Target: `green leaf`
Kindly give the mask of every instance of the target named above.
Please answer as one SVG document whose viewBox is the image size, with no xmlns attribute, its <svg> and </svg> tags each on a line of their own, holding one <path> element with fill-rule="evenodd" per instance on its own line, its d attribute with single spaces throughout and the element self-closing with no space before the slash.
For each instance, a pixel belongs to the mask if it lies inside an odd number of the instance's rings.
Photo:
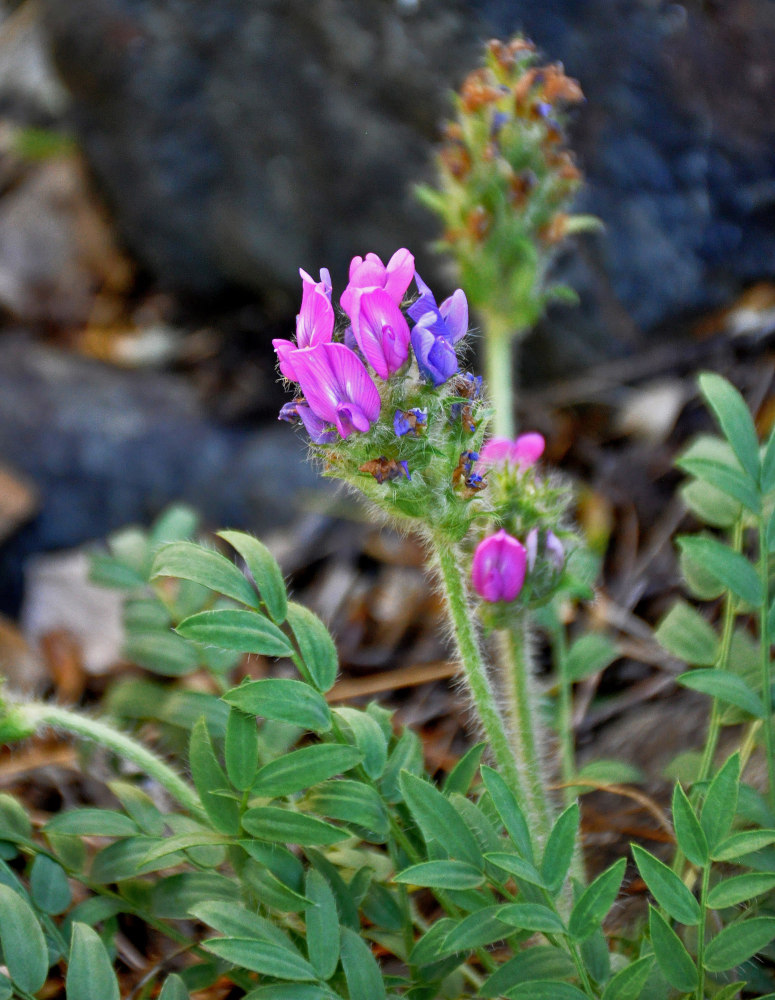
<svg viewBox="0 0 775 1000">
<path fill-rule="evenodd" d="M 199 668 L 200 658 L 197 649 L 180 636 L 171 631 L 155 631 L 142 634 L 129 634 L 122 647 L 122 656 L 127 660 L 160 676 L 173 677 L 184 676 Z"/>
<path fill-rule="evenodd" d="M 276 657 L 292 656 L 293 648 L 284 633 L 271 621 L 255 611 L 228 608 L 224 609 L 202 611 L 185 619 L 178 624 L 176 631 L 184 638 L 230 650 L 246 653 L 253 653 Z"/>
<path fill-rule="evenodd" d="M 229 835 L 202 829 L 187 832 L 164 838 L 160 843 L 156 843 L 147 852 L 140 862 L 142 867 L 181 851 L 188 851 L 198 847 L 228 845 L 233 842 Z"/>
<path fill-rule="evenodd" d="M 137 835 L 138 827 L 134 820 L 124 814 L 112 810 L 86 807 L 66 811 L 58 814 L 46 823 L 43 831 L 84 836 L 123 837 Z"/>
<path fill-rule="evenodd" d="M 761 511 L 761 498 L 756 485 L 745 473 L 723 463 L 701 458 L 687 458 L 683 457 L 675 463 L 682 470 L 726 494 L 741 503 L 753 513 L 758 515 Z"/>
<path fill-rule="evenodd" d="M 603 920 L 615 902 L 620 888 L 626 865 L 626 859 L 622 858 L 598 876 L 583 892 L 573 907 L 568 925 L 568 932 L 577 941 L 585 940 L 601 927 Z"/>
<path fill-rule="evenodd" d="M 7 969 L 13 983 L 26 992 L 34 994 L 42 987 L 47 977 L 49 964 L 48 951 L 40 925 L 31 907 L 23 897 L 6 885 L 0 883 L 0 940 Z"/>
<path fill-rule="evenodd" d="M 334 776 L 345 772 L 356 766 L 362 759 L 361 751 L 356 747 L 333 744 L 315 744 L 292 752 L 272 761 L 260 768 L 254 779 L 251 791 L 252 796 L 268 797 L 285 796 L 313 786 Z"/>
<path fill-rule="evenodd" d="M 702 393 L 714 413 L 724 435 L 734 451 L 741 465 L 754 482 L 758 484 L 760 475 L 759 445 L 754 423 L 747 405 L 737 389 L 728 381 L 716 373 L 707 372 L 700 375 L 698 381 Z"/>
<path fill-rule="evenodd" d="M 498 920 L 514 928 L 536 932 L 559 934 L 567 934 L 566 929 L 561 919 L 555 912 L 544 905 L 535 903 L 515 903 L 497 908 Z"/>
<path fill-rule="evenodd" d="M 296 983 L 291 990 L 287 983 L 275 983 L 259 987 L 245 995 L 241 1000 L 343 1000 L 338 993 L 334 993 L 325 987 L 309 983 Z"/>
<path fill-rule="evenodd" d="M 718 657 L 719 643 L 715 632 L 705 619 L 692 607 L 684 601 L 678 601 L 661 621 L 654 634 L 658 642 L 672 655 L 693 665 L 700 666 L 714 666 Z"/>
<path fill-rule="evenodd" d="M 691 512 L 702 522 L 712 527 L 721 528 L 731 528 L 739 518 L 741 513 L 741 505 L 726 494 L 699 480 L 692 480 L 683 485 L 679 491 L 682 498 Z"/>
<path fill-rule="evenodd" d="M 290 843 L 302 845 L 331 845 L 349 837 L 350 833 L 320 819 L 286 809 L 269 806 L 260 806 L 248 810 L 243 814 L 242 822 L 246 831 L 261 840 L 281 844 Z"/>
<path fill-rule="evenodd" d="M 763 493 L 767 494 L 775 488 L 775 427 L 774 425 L 765 448 L 761 463 L 761 486 Z"/>
<path fill-rule="evenodd" d="M 692 596 L 703 601 L 714 600 L 720 597 L 724 592 L 724 587 L 702 562 L 687 551 L 681 549 L 679 557 L 679 564 L 687 589 Z"/>
<path fill-rule="evenodd" d="M 401 734 L 388 756 L 388 762 L 380 783 L 380 792 L 386 802 L 394 804 L 401 801 L 401 793 L 399 785 L 399 778 L 401 771 L 405 770 L 418 775 L 424 771 L 422 745 L 417 734 L 407 727 Z"/>
<path fill-rule="evenodd" d="M 386 1000 L 385 986 L 379 966 L 370 949 L 360 935 L 345 927 L 341 933 L 341 958 L 349 995 L 354 1000 Z"/>
<path fill-rule="evenodd" d="M 759 895 L 775 889 L 775 874 L 765 873 L 748 873 L 726 879 L 712 887 L 707 896 L 707 905 L 717 910 L 747 902 Z"/>
<path fill-rule="evenodd" d="M 14 992 L 12 983 L 6 976 L 0 973 L 0 1000 L 12 1000 L 13 994 Z"/>
<path fill-rule="evenodd" d="M 296 725 L 315 732 L 327 732 L 332 726 L 331 713 L 323 696 L 303 681 L 283 678 L 265 678 L 243 684 L 223 694 L 222 700 L 248 713 Z"/>
<path fill-rule="evenodd" d="M 450 953 L 461 952 L 488 945 L 508 937 L 514 933 L 514 925 L 498 918 L 498 911 L 503 909 L 503 905 L 498 904 L 493 906 L 483 907 L 475 911 L 457 923 L 453 929 L 449 931 L 444 940 L 444 950 Z"/>
<path fill-rule="evenodd" d="M 535 980 L 522 983 L 506 992 L 505 996 L 513 1000 L 554 1000 L 588 1000 L 588 996 L 576 987 L 570 984 L 563 982 L 543 980 Z"/>
<path fill-rule="evenodd" d="M 675 920 L 686 925 L 693 926 L 699 923 L 701 913 L 699 903 L 683 882 L 669 867 L 639 846 L 633 843 L 632 852 L 640 873 L 649 890 L 661 907 Z"/>
<path fill-rule="evenodd" d="M 769 518 L 766 529 L 766 545 L 769 554 L 775 552 L 775 508 L 774 506 Z"/>
<path fill-rule="evenodd" d="M 224 757 L 228 779 L 235 788 L 241 791 L 250 789 L 257 775 L 259 739 L 255 716 L 244 712 L 232 706 L 229 711 L 225 737 Z"/>
<path fill-rule="evenodd" d="M 704 966 L 709 972 L 720 972 L 734 968 L 769 945 L 775 938 L 775 917 L 754 917 L 723 928 L 708 944 L 705 951 Z"/>
<path fill-rule="evenodd" d="M 762 600 L 762 591 L 760 581 L 756 571 L 744 556 L 715 539 L 705 536 L 681 536 L 676 541 L 683 552 L 700 565 L 722 586 L 753 607 L 759 607 Z"/>
<path fill-rule="evenodd" d="M 189 763 L 194 784 L 207 815 L 214 827 L 222 833 L 235 834 L 239 831 L 239 804 L 232 799 L 216 793 L 220 791 L 230 791 L 228 781 L 217 760 L 204 717 L 201 717 L 194 726 L 191 735 L 189 749 Z"/>
<path fill-rule="evenodd" d="M 456 889 L 463 890 L 477 887 L 483 884 L 484 877 L 478 868 L 465 862 L 452 860 L 442 861 L 422 862 L 405 869 L 393 877 L 394 882 L 419 886 L 443 889 Z"/>
<path fill-rule="evenodd" d="M 619 652 L 614 642 L 607 635 L 592 632 L 582 636 L 573 643 L 568 652 L 563 664 L 563 672 L 568 681 L 579 681 L 589 676 L 600 672 L 618 658 Z"/>
<path fill-rule="evenodd" d="M 644 780 L 643 772 L 637 767 L 625 761 L 619 760 L 598 759 L 589 762 L 576 774 L 576 779 L 580 781 L 578 792 L 590 791 L 589 787 L 584 786 L 583 781 L 606 785 L 617 784 L 637 784 Z"/>
<path fill-rule="evenodd" d="M 281 912 L 296 912 L 307 909 L 311 902 L 302 894 L 294 890 L 284 881 L 262 866 L 251 858 L 243 866 L 240 879 L 263 905 Z"/>
<path fill-rule="evenodd" d="M 680 784 L 676 782 L 672 802 L 673 820 L 678 847 L 692 864 L 702 867 L 707 864 L 709 857 L 709 850 L 707 840 L 693 807 Z"/>
<path fill-rule="evenodd" d="M 303 958 L 272 942 L 261 940 L 225 937 L 213 938 L 201 942 L 201 947 L 234 965 L 255 972 L 295 982 L 312 981 L 317 980 L 317 974 L 311 965 Z"/>
<path fill-rule="evenodd" d="M 76 922 L 73 927 L 66 981 L 67 1000 L 119 1000 L 120 995 L 118 982 L 107 950 L 98 934 L 90 927 L 85 924 Z"/>
<path fill-rule="evenodd" d="M 602 1000 L 638 1000 L 654 963 L 654 958 L 652 954 L 636 960 L 622 969 L 613 976 L 606 986 Z"/>
<path fill-rule="evenodd" d="M 502 965 L 490 976 L 479 990 L 481 996 L 487 998 L 500 997 L 510 989 L 523 983 L 554 979 L 561 980 L 574 974 L 575 968 L 569 955 L 557 947 L 537 945 L 527 949 Z"/>
<path fill-rule="evenodd" d="M 400 775 L 399 782 L 404 799 L 427 844 L 435 841 L 447 855 L 481 870 L 483 862 L 482 855 L 475 838 L 449 800 L 430 783 L 404 770 Z"/>
<path fill-rule="evenodd" d="M 516 878 L 542 888 L 548 888 L 542 876 L 532 863 L 524 860 L 516 853 L 487 852 L 483 857 L 487 863 L 512 875 Z"/>
<path fill-rule="evenodd" d="M 176 974 L 169 974 L 166 979 L 157 1000 L 190 1000 L 190 996 L 183 980 Z"/>
<path fill-rule="evenodd" d="M 672 929 L 658 911 L 650 906 L 650 934 L 657 962 L 663 974 L 670 984 L 682 992 L 689 992 L 697 989 L 698 975 L 694 962 L 676 933 Z"/>
<path fill-rule="evenodd" d="M 345 779 L 324 782 L 312 789 L 305 801 L 305 805 L 313 811 L 329 818 L 336 819 L 357 827 L 364 839 L 382 844 L 389 834 L 389 815 L 382 800 L 374 788 L 361 782 Z"/>
<path fill-rule="evenodd" d="M 243 558 L 271 618 L 279 625 L 286 619 L 287 608 L 287 597 L 284 579 L 278 563 L 267 547 L 255 537 L 238 531 L 219 531 L 219 536 L 229 543 Z"/>
<path fill-rule="evenodd" d="M 131 783 L 115 780 L 107 785 L 136 825 L 136 829 L 130 833 L 124 835 L 133 835 L 137 832 L 137 828 L 149 836 L 161 836 L 166 821 L 148 794 Z M 94 810 L 99 814 L 104 814 L 107 810 Z M 66 813 L 60 815 L 70 815 Z"/>
<path fill-rule="evenodd" d="M 38 908 L 48 914 L 61 914 L 69 907 L 72 900 L 72 894 L 65 871 L 58 863 L 46 855 L 40 854 L 35 857 L 30 873 L 30 894 L 33 901 Z"/>
<path fill-rule="evenodd" d="M 226 937 L 245 939 L 265 940 L 289 952 L 295 957 L 302 958 L 301 954 L 284 933 L 270 920 L 248 910 L 240 903 L 224 900 L 208 900 L 191 906 L 189 914 Z"/>
<path fill-rule="evenodd" d="M 191 542 L 183 541 L 164 545 L 156 554 L 151 569 L 151 579 L 162 577 L 172 577 L 191 581 L 255 609 L 259 606 L 258 596 L 245 577 L 234 564 L 219 553 Z"/>
<path fill-rule="evenodd" d="M 709 848 L 712 854 L 727 835 L 736 814 L 740 772 L 739 752 L 729 757 L 708 788 L 700 815 L 700 822 L 708 842 Z"/>
<path fill-rule="evenodd" d="M 565 809 L 555 822 L 545 846 L 541 867 L 541 875 L 550 892 L 558 892 L 567 875 L 575 849 L 579 823 L 579 807 L 576 802 Z"/>
<path fill-rule="evenodd" d="M 478 743 L 473 746 L 460 758 L 446 777 L 443 786 L 443 793 L 448 796 L 456 792 L 466 796 L 479 769 L 481 758 L 486 747 L 486 743 Z"/>
<path fill-rule="evenodd" d="M 676 679 L 681 685 L 714 697 L 725 703 L 734 705 L 756 718 L 763 718 L 766 714 L 762 700 L 739 675 L 720 668 L 699 668 L 679 675 Z"/>
<path fill-rule="evenodd" d="M 32 824 L 23 806 L 12 796 L 6 793 L 0 793 L 0 838 L 14 841 L 18 838 L 28 841 L 32 836 Z"/>
<path fill-rule="evenodd" d="M 309 869 L 306 876 L 305 895 L 314 904 L 305 910 L 306 936 L 309 960 L 320 979 L 327 980 L 333 975 L 339 962 L 340 944 L 340 929 L 335 897 L 326 879 L 314 869 Z"/>
<path fill-rule="evenodd" d="M 733 834 L 722 841 L 712 850 L 712 857 L 714 861 L 734 861 L 751 853 L 761 850 L 775 842 L 775 830 L 757 829 Z"/>
<path fill-rule="evenodd" d="M 384 771 L 387 761 L 387 740 L 378 722 L 364 711 L 347 707 L 341 707 L 334 710 L 334 715 L 345 724 L 352 734 L 355 744 L 362 753 L 362 765 L 365 772 L 369 777 L 375 780 L 380 778 Z"/>
<path fill-rule="evenodd" d="M 320 691 L 326 692 L 334 685 L 338 671 L 338 654 L 330 633 L 322 621 L 312 612 L 304 606 L 291 602 L 287 608 L 287 617 L 312 682 Z"/>
<path fill-rule="evenodd" d="M 533 858 L 532 844 L 528 825 L 520 806 L 514 794 L 500 774 L 492 768 L 486 766 L 481 768 L 482 779 L 498 814 L 513 844 L 523 859 L 532 862 Z"/>
</svg>

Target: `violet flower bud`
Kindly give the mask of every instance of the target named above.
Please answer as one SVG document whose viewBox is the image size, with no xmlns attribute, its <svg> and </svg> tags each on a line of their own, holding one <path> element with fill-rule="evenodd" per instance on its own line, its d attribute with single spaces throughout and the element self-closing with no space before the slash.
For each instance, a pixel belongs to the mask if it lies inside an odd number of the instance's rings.
<svg viewBox="0 0 775 1000">
<path fill-rule="evenodd" d="M 415 281 L 421 296 L 407 309 L 408 315 L 418 323 L 422 322 L 425 327 L 452 344 L 456 344 L 468 332 L 468 303 L 463 289 L 458 289 L 438 307 L 432 291 L 415 272 Z M 428 318 L 429 314 L 434 318 Z"/>
<path fill-rule="evenodd" d="M 527 558 L 526 548 L 517 540 L 502 529 L 497 533 L 482 540 L 475 550 L 472 565 L 472 580 L 475 591 L 486 601 L 492 603 L 513 601 L 521 591 L 525 579 Z"/>
</svg>

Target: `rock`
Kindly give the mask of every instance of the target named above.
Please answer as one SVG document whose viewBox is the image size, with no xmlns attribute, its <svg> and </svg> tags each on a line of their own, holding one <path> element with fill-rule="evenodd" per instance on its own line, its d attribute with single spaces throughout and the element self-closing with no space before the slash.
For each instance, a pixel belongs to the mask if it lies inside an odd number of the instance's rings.
<svg viewBox="0 0 775 1000">
<path fill-rule="evenodd" d="M 387 254 L 402 244 L 414 248 L 426 274 L 432 223 L 414 204 L 410 185 L 429 175 L 433 143 L 449 107 L 446 94 L 479 59 L 480 40 L 523 28 L 582 84 L 589 101 L 578 113 L 573 138 L 589 180 L 580 207 L 602 217 L 607 230 L 566 263 L 563 276 L 582 290 L 582 309 L 558 313 L 554 323 L 562 335 L 544 343 L 539 365 L 566 364 L 622 350 L 669 317 L 728 301 L 744 283 L 773 275 L 775 182 L 775 17 L 771 0 L 672 3 L 661 0 L 455 0 L 331 0 L 314 4 L 253 0 L 42 0 L 43 24 L 59 71 L 74 98 L 73 119 L 87 156 L 132 250 L 168 285 L 200 294 L 240 284 L 292 316 L 298 301 L 297 266 L 313 270 L 328 264 L 341 282 L 350 256 L 371 249 Z"/>
<path fill-rule="evenodd" d="M 304 490 L 319 488 L 320 476 L 304 458 L 304 444 L 286 424 L 265 430 L 216 424 L 209 419 L 190 382 L 184 376 L 146 371 L 124 371 L 44 346 L 24 335 L 5 333 L 0 338 L 0 455 L 31 482 L 39 496 L 40 514 L 0 550 L 0 607 L 15 611 L 21 595 L 21 567 L 32 553 L 75 547 L 131 523 L 148 524 L 170 501 L 183 500 L 199 509 L 210 526 L 244 528 L 262 532 L 289 521 L 298 510 Z"/>
</svg>

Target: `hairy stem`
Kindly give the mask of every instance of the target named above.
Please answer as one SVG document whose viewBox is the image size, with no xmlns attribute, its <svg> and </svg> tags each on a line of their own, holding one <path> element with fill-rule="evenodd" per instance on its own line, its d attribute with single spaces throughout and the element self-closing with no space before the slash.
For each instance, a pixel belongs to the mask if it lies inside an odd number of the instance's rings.
<svg viewBox="0 0 775 1000">
<path fill-rule="evenodd" d="M 42 727 L 52 727 L 95 742 L 134 764 L 149 777 L 160 785 L 195 818 L 206 821 L 206 817 L 195 791 L 169 766 L 138 742 L 106 723 L 54 705 L 32 702 L 14 704 L 14 711 L 19 719 L 23 719 L 32 731 Z"/>
<path fill-rule="evenodd" d="M 478 637 L 470 615 L 469 603 L 460 568 L 461 564 L 459 553 L 446 537 L 435 535 L 433 539 L 433 547 L 461 662 L 467 683 L 482 727 L 497 765 L 522 802 L 527 805 L 530 800 L 523 776 L 520 772 L 509 741 L 504 720 L 498 708 L 495 694 L 484 662 Z"/>
<path fill-rule="evenodd" d="M 543 737 L 536 700 L 525 623 L 520 621 L 513 629 L 501 630 L 498 635 L 499 664 L 501 671 L 512 752 L 524 782 L 527 813 L 532 821 L 537 840 L 542 844 L 546 842 L 551 828 L 553 811 L 547 795 L 547 785 L 543 771 Z"/>
<path fill-rule="evenodd" d="M 489 398 L 494 410 L 493 423 L 492 427 L 494 435 L 511 439 L 515 436 L 514 414 L 517 396 L 517 390 L 514 377 L 514 362 L 512 346 L 515 339 L 509 326 L 495 316 L 484 314 L 485 323 L 484 354 L 485 379 Z"/>
</svg>

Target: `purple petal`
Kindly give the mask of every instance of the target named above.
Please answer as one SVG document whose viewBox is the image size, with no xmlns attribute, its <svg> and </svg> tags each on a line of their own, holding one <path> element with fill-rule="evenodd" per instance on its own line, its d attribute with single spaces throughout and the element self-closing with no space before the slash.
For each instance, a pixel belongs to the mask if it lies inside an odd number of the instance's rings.
<svg viewBox="0 0 775 1000">
<path fill-rule="evenodd" d="M 436 386 L 443 384 L 454 374 L 458 371 L 458 362 L 453 346 L 443 337 L 436 334 L 421 322 L 414 327 L 411 334 L 411 342 L 417 361 L 420 374 Z M 432 322 L 432 314 L 426 314 Z"/>
<path fill-rule="evenodd" d="M 415 282 L 421 296 L 408 308 L 407 313 L 415 322 L 419 321 L 422 316 L 429 312 L 432 312 L 440 316 L 435 298 L 431 290 L 415 271 Z"/>
<path fill-rule="evenodd" d="M 362 411 L 369 423 L 375 422 L 379 416 L 381 405 L 380 395 L 364 365 L 355 354 L 342 344 L 333 343 L 322 345 L 328 356 L 330 368 L 340 392 L 340 400 L 352 402 Z"/>
<path fill-rule="evenodd" d="M 545 542 L 547 558 L 557 572 L 562 570 L 565 560 L 565 552 L 563 544 L 557 536 L 550 530 L 548 530 L 546 536 Z"/>
<path fill-rule="evenodd" d="M 439 311 L 446 325 L 452 344 L 457 343 L 468 331 L 468 323 L 469 319 L 467 299 L 462 289 L 458 289 L 440 305 Z"/>
<path fill-rule="evenodd" d="M 321 419 L 306 405 L 299 403 L 296 407 L 296 411 L 311 439 L 316 444 L 321 444 L 330 443 L 336 439 L 336 432 L 328 429 L 331 426 Z"/>
<path fill-rule="evenodd" d="M 381 288 L 361 293 L 358 325 L 354 329 L 356 339 L 367 361 L 380 377 L 385 379 L 402 367 L 408 356 L 410 334 L 408 325 L 401 311 L 387 292 Z"/>
<path fill-rule="evenodd" d="M 501 530 L 494 535 L 482 540 L 475 551 L 472 564 L 472 582 L 477 593 L 486 601 L 493 603 L 504 601 L 509 602 L 516 598 L 523 586 L 526 572 L 527 554 L 523 545 L 515 538 Z"/>
<path fill-rule="evenodd" d="M 525 541 L 525 544 L 528 570 L 532 571 L 534 569 L 537 556 L 538 538 L 538 529 L 535 527 L 529 531 Z"/>
</svg>

